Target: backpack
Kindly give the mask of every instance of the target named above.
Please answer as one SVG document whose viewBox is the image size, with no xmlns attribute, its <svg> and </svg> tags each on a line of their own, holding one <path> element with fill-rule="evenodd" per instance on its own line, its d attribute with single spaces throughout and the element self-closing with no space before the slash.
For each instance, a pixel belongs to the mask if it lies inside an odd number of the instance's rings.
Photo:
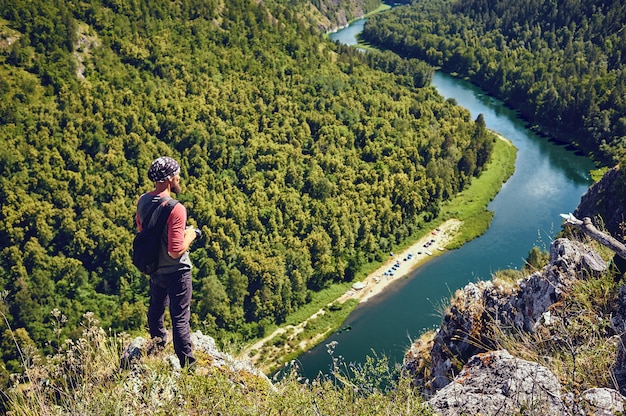
<svg viewBox="0 0 626 416">
<path fill-rule="evenodd" d="M 161 200 L 153 206 L 143 222 L 147 225 L 142 227 L 142 231 L 137 234 L 133 241 L 133 250 L 132 259 L 133 263 L 141 272 L 150 275 L 157 271 L 158 265 L 162 232 L 168 218 L 173 208 L 179 201 L 170 198 L 162 208 L 158 220 L 154 223 L 155 210 L 162 204 Z"/>
</svg>

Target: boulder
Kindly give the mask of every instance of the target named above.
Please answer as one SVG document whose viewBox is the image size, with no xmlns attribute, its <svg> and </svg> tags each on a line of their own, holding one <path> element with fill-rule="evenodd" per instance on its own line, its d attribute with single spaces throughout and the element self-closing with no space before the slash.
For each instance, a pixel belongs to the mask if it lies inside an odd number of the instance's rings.
<svg viewBox="0 0 626 416">
<path fill-rule="evenodd" d="M 572 400 L 570 394 L 567 398 L 569 414 L 576 416 L 585 416 L 589 415 L 600 416 L 612 416 L 624 413 L 624 402 L 625 398 L 616 390 L 605 388 L 593 388 L 585 391 L 577 398 Z"/>
<path fill-rule="evenodd" d="M 450 383 L 436 393 L 427 403 L 441 416 L 464 415 L 479 415 L 534 414 L 563 414 L 565 409 L 561 399 L 561 386 L 556 377 L 546 368 L 536 363 L 512 357 L 505 349 L 475 355 L 467 363 L 459 375 Z"/>
<path fill-rule="evenodd" d="M 625 398 L 616 390 L 605 388 L 595 388 L 584 391 L 579 397 L 571 393 L 563 395 L 559 381 L 547 368 L 539 364 L 513 357 L 506 349 L 474 355 L 466 364 L 459 375 L 450 383 L 435 393 L 427 403 L 440 416 L 473 415 L 508 415 L 512 414 L 539 415 L 607 416 L 623 413 Z"/>
</svg>

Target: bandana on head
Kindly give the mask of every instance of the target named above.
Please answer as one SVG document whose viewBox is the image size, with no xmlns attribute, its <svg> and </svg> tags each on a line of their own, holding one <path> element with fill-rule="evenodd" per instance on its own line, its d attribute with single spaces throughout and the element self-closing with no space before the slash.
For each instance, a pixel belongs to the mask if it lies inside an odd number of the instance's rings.
<svg viewBox="0 0 626 416">
<path fill-rule="evenodd" d="M 163 156 L 165 157 L 160 157 L 153 161 L 148 171 L 148 177 L 151 181 L 156 182 L 163 182 L 173 177 L 180 172 L 180 167 L 178 163 L 173 159 L 169 157 Z"/>
</svg>

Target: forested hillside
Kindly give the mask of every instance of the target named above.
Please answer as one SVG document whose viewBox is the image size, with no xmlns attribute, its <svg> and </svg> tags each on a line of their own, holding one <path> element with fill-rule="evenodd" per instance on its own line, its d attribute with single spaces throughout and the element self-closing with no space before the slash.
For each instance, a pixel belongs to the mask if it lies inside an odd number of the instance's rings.
<svg viewBox="0 0 626 416">
<path fill-rule="evenodd" d="M 337 281 L 350 281 L 364 263 L 386 256 L 392 245 L 408 237 L 438 213 L 441 202 L 463 188 L 488 160 L 494 140 L 482 124 L 471 121 L 468 112 L 441 98 L 429 85 L 432 69 L 415 61 L 402 61 L 388 54 L 364 54 L 330 43 L 287 2 L 162 0 L 72 2 L 68 0 L 0 0 L 0 275 L 3 376 L 17 369 L 18 356 L 13 337 L 24 347 L 33 345 L 46 352 L 78 333 L 82 315 L 90 310 L 103 328 L 131 332 L 145 327 L 147 280 L 131 264 L 135 203 L 140 194 L 153 188 L 146 175 L 151 160 L 164 154 L 181 161 L 184 192 L 177 197 L 187 205 L 189 218 L 203 230 L 203 238 L 194 244 L 194 301 L 192 305 L 192 326 L 225 341 L 234 334 L 245 339 L 260 335 L 269 323 L 278 322 L 310 300 L 311 293 Z"/>
<path fill-rule="evenodd" d="M 458 73 L 517 108 L 534 125 L 565 142 L 577 145 L 603 164 L 611 165 L 626 156 L 626 3 L 618 0 L 569 0 L 565 1 L 529 0 L 520 1 L 508 0 L 422 0 L 376 16 L 368 21 L 362 34 L 364 40 L 407 56 L 423 59 L 447 72 Z"/>
</svg>

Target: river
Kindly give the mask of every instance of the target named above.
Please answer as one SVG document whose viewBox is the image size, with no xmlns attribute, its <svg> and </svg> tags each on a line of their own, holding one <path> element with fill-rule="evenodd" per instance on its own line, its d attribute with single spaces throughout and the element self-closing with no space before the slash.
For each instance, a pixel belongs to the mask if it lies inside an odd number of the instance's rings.
<svg viewBox="0 0 626 416">
<path fill-rule="evenodd" d="M 367 356 L 387 356 L 392 363 L 401 361 L 412 340 L 417 339 L 422 332 L 440 325 L 442 307 L 455 291 L 470 282 L 489 279 L 496 270 L 522 267 L 529 251 L 534 245 L 546 250 L 561 227 L 560 213 L 572 212 L 591 183 L 589 172 L 594 167 L 591 161 L 534 134 L 512 110 L 469 83 L 438 72 L 433 78 L 433 85 L 444 98 L 452 98 L 471 112 L 473 120 L 482 112 L 487 126 L 512 141 L 518 150 L 515 172 L 487 208 L 495 213 L 491 225 L 485 234 L 457 249 L 435 258 L 378 296 L 357 308 L 344 323 L 352 330 L 332 335 L 316 347 L 300 356 L 298 362 L 302 375 L 311 379 L 321 373 L 329 373 L 333 361 L 326 345 L 333 341 L 337 342 L 332 356 L 340 357 L 347 363 L 364 363 Z M 331 39 L 352 45 L 356 44 L 355 36 L 362 30 L 365 18 L 352 23 L 349 27 L 330 35 Z"/>
</svg>

